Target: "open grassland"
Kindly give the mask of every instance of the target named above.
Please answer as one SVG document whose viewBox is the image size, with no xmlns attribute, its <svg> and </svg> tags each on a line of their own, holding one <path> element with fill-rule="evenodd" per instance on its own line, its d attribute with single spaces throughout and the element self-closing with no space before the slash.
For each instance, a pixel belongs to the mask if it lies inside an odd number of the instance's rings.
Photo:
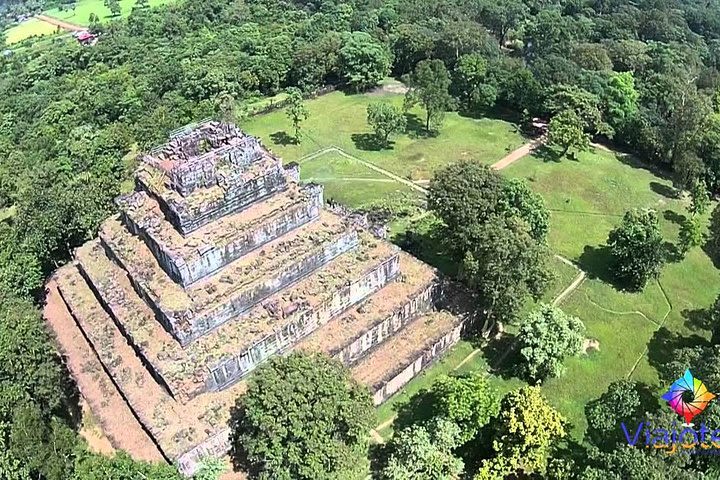
<svg viewBox="0 0 720 480">
<path fill-rule="evenodd" d="M 608 269 L 610 258 L 604 247 L 609 231 L 619 223 L 624 212 L 635 207 L 655 208 L 660 215 L 661 229 L 669 247 L 676 243 L 679 224 L 685 214 L 686 200 L 677 197 L 670 182 L 627 157 L 598 149 L 578 155 L 578 160 L 547 161 L 540 155 L 526 157 L 504 170 L 502 174 L 526 179 L 534 190 L 540 193 L 551 210 L 550 246 L 552 250 L 570 259 L 589 275 L 560 305 L 565 311 L 581 318 L 587 328 L 587 336 L 599 341 L 599 350 L 567 360 L 565 376 L 547 381 L 542 385 L 545 395 L 571 423 L 574 436 L 581 439 L 586 427 L 584 412 L 587 403 L 601 395 L 613 380 L 630 378 L 645 382 L 660 392 L 666 386 L 659 384 L 655 366 L 668 360 L 666 348 L 667 339 L 677 335 L 707 337 L 708 333 L 693 322 L 693 311 L 708 307 L 720 290 L 720 273 L 700 247 L 691 250 L 684 259 L 667 263 L 658 281 L 651 281 L 641 293 L 628 293 L 615 287 Z M 498 343 L 492 342 L 455 372 L 488 372 L 490 382 L 503 392 L 522 384 L 514 368 L 517 352 L 507 353 L 513 345 L 516 328 L 509 326 L 505 338 Z M 424 375 L 411 383 L 405 391 L 380 410 L 381 418 L 388 419 L 408 395 L 428 386 L 439 374 L 451 372 L 473 348 L 464 342 Z M 543 301 L 549 302 L 575 278 L 577 271 L 565 263 L 553 262 L 556 279 Z M 388 425 L 380 434 L 389 434 L 392 429 Z"/>
<path fill-rule="evenodd" d="M 374 203 L 380 200 L 389 200 L 403 196 L 418 196 L 418 194 L 402 183 L 387 177 L 351 159 L 331 151 L 310 159 L 301 161 L 300 166 L 301 181 L 314 182 L 324 185 L 324 199 L 344 204 L 354 208 L 360 208 Z"/>
<path fill-rule="evenodd" d="M 60 11 L 57 7 L 43 12 L 46 15 L 50 16 L 83 26 L 89 26 L 90 13 L 98 16 L 101 22 L 107 22 L 117 17 L 112 16 L 110 11 L 104 4 L 103 0 L 78 0 L 75 5 L 75 9 Z M 134 7 L 136 6 L 137 0 L 119 0 L 121 11 L 119 16 L 123 17 L 128 16 Z M 148 5 L 152 7 L 169 3 L 172 0 L 148 0 Z"/>
<path fill-rule="evenodd" d="M 31 18 L 11 27 L 6 30 L 6 44 L 11 45 L 33 37 L 41 37 L 58 33 L 58 27 L 42 20 L 35 18 Z"/>
<path fill-rule="evenodd" d="M 523 143 L 523 139 L 511 123 L 492 119 L 473 119 L 462 117 L 455 113 L 448 113 L 439 135 L 434 137 L 426 136 L 422 128 L 423 111 L 418 107 L 409 113 L 409 133 L 397 136 L 390 148 L 382 149 L 376 145 L 372 132 L 366 122 L 366 110 L 369 103 L 381 101 L 402 106 L 403 96 L 396 93 L 385 93 L 358 95 L 350 95 L 340 92 L 334 92 L 306 102 L 309 113 L 308 119 L 302 123 L 301 143 L 294 144 L 292 126 L 283 109 L 250 118 L 241 125 L 245 130 L 263 139 L 264 143 L 286 161 L 293 161 L 327 147 L 336 146 L 351 154 L 413 181 L 430 179 L 434 171 L 447 164 L 465 158 L 473 159 L 488 164 L 492 164 Z"/>
<path fill-rule="evenodd" d="M 566 361 L 566 375 L 546 381 L 542 386 L 546 396 L 570 422 L 574 436 L 581 439 L 586 427 L 584 411 L 588 402 L 600 396 L 614 379 L 629 378 L 640 380 L 661 391 L 665 386 L 659 384 L 655 366 L 666 361 L 667 339 L 677 335 L 707 337 L 708 332 L 692 322 L 693 311 L 708 307 L 720 290 L 720 273 L 700 248 L 692 249 L 685 258 L 666 264 L 659 279 L 651 281 L 641 293 L 628 293 L 615 287 L 609 269 L 610 257 L 605 245 L 610 230 L 619 224 L 625 211 L 635 208 L 653 208 L 660 214 L 661 230 L 670 249 L 677 242 L 678 230 L 686 212 L 687 199 L 678 196 L 671 181 L 631 157 L 598 148 L 578 154 L 576 159 L 555 160 L 542 149 L 502 170 L 503 175 L 525 179 L 534 190 L 542 195 L 551 213 L 549 243 L 551 250 L 564 258 L 551 262 L 556 278 L 541 301 L 550 303 L 577 279 L 581 269 L 587 275 L 559 304 L 566 312 L 578 316 L 586 326 L 588 337 L 599 341 L 599 349 Z M 449 113 L 441 133 L 435 137 L 423 136 L 419 126 L 422 110 L 410 111 L 410 134 L 398 136 L 389 150 L 376 147 L 366 123 L 365 109 L 370 102 L 381 100 L 401 105 L 401 94 L 348 95 L 337 92 L 306 102 L 311 115 L 304 124 L 300 144 L 293 143 L 290 123 L 282 110 L 254 117 L 243 125 L 287 161 L 301 160 L 301 178 L 325 184 L 327 197 L 355 207 L 369 201 L 407 193 L 410 188 L 335 152 L 315 153 L 334 145 L 355 157 L 422 185 L 441 167 L 458 159 L 469 158 L 491 165 L 524 141 L 511 124 L 496 119 L 473 120 Z M 516 371 L 515 325 L 507 325 L 503 339 L 482 346 L 463 341 L 379 409 L 380 434 L 386 438 L 392 434 L 392 417 L 412 395 L 423 390 L 443 374 L 484 372 L 501 393 L 523 384 Z M 390 225 L 392 239 L 402 244 L 404 232 L 410 228 L 421 233 L 421 246 L 414 245 L 422 259 L 451 275 L 455 267 L 446 259 L 438 238 L 429 235 L 436 220 L 430 215 L 401 218 Z M 527 313 L 536 305 L 528 303 L 522 311 Z"/>
</svg>

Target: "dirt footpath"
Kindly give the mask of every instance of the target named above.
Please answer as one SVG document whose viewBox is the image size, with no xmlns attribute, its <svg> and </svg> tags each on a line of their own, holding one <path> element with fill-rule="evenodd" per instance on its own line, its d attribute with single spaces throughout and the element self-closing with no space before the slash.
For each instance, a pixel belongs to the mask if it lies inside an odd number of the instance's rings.
<svg viewBox="0 0 720 480">
<path fill-rule="evenodd" d="M 73 32 L 86 30 L 88 28 L 78 25 L 59 19 L 42 14 L 38 14 L 34 16 L 38 19 L 57 26 L 66 30 Z"/>
</svg>

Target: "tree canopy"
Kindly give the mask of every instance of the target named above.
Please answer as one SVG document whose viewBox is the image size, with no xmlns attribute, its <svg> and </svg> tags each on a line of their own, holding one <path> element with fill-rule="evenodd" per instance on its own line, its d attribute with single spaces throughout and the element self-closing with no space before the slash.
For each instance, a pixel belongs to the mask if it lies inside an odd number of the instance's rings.
<svg viewBox="0 0 720 480">
<path fill-rule="evenodd" d="M 367 455 L 369 430 L 374 424 L 374 411 L 369 391 L 351 379 L 348 371 L 338 362 L 323 356 L 294 353 L 284 357 L 274 357 L 258 369 L 249 380 L 247 393 L 238 398 L 233 415 L 233 445 L 235 462 L 254 478 L 293 479 L 316 479 L 345 478 L 360 469 Z"/>
</svg>

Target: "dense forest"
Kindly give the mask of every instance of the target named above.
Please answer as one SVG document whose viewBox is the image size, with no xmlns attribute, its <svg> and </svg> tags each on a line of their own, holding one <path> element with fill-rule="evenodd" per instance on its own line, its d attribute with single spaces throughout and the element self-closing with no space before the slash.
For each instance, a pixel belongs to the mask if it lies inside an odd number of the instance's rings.
<svg viewBox="0 0 720 480">
<path fill-rule="evenodd" d="M 136 8 L 128 18 L 92 27 L 101 36 L 98 44 L 89 49 L 68 38 L 30 46 L 0 59 L 0 226 L 0 443 L 0 472 L 18 472 L 13 478 L 49 479 L 90 478 L 84 454 L 78 453 L 76 399 L 43 329 L 37 307 L 46 275 L 70 258 L 73 248 L 94 236 L 99 222 L 114 211 L 112 199 L 127 187 L 137 152 L 163 140 L 171 129 L 205 117 L 231 115 L 242 119 L 244 101 L 297 87 L 307 93 L 330 83 L 352 91 L 369 88 L 387 75 L 401 77 L 412 72 L 420 60 L 439 59 L 450 74 L 454 108 L 470 116 L 504 115 L 522 122 L 537 116 L 548 118 L 561 111 L 574 110 L 584 132 L 624 148 L 671 174 L 682 188 L 702 179 L 711 193 L 720 193 L 720 4 L 715 0 L 643 0 L 631 3 L 619 0 L 359 0 L 353 1 L 205 0 L 184 2 L 161 8 Z M 609 461 L 623 462 L 637 459 L 605 459 L 598 453 L 591 459 L 598 469 Z"/>
</svg>

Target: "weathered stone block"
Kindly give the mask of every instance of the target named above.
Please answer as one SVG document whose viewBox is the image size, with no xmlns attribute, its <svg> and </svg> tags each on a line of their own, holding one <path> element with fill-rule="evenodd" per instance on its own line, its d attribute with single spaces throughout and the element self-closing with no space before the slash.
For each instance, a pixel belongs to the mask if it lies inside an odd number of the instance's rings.
<svg viewBox="0 0 720 480">
<path fill-rule="evenodd" d="M 323 206 L 322 187 L 318 185 L 307 185 L 302 187 L 292 184 L 288 190 L 273 197 L 240 213 L 224 217 L 186 236 L 182 236 L 166 222 L 156 201 L 148 197 L 145 192 L 135 192 L 117 201 L 122 209 L 121 217 L 128 230 L 142 238 L 153 253 L 159 264 L 173 280 L 186 287 L 212 274 L 237 259 L 311 221 L 317 219 Z"/>
</svg>

